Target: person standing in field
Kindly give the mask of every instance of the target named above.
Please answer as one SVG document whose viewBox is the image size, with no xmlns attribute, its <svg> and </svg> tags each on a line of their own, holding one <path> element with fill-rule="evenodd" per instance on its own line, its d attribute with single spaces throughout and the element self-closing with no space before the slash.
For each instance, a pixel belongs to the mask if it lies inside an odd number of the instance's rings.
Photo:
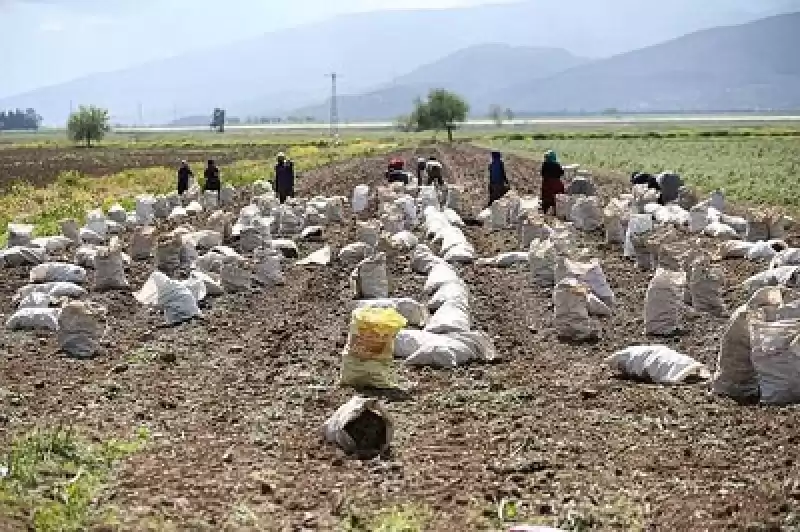
<svg viewBox="0 0 800 532">
<path fill-rule="evenodd" d="M 489 200 L 488 205 L 491 206 L 497 200 L 501 198 L 507 193 L 510 188 L 506 174 L 504 162 L 500 151 L 491 151 L 491 161 L 488 167 L 489 179 Z"/>
<path fill-rule="evenodd" d="M 203 191 L 216 191 L 219 197 L 221 189 L 221 184 L 220 171 L 214 160 L 208 160 L 207 166 L 204 172 L 204 182 Z"/>
<path fill-rule="evenodd" d="M 177 191 L 179 195 L 183 195 L 184 193 L 188 191 L 191 179 L 194 177 L 190 167 L 186 160 L 182 160 L 180 167 L 177 173 Z"/>
<path fill-rule="evenodd" d="M 417 171 L 417 183 L 419 187 L 423 186 L 423 176 L 426 172 L 427 160 L 423 157 L 419 157 L 417 160 L 416 173 Z"/>
<path fill-rule="evenodd" d="M 547 214 L 551 209 L 555 209 L 556 202 L 555 197 L 559 194 L 564 194 L 565 188 L 563 181 L 564 172 L 563 168 L 557 159 L 557 155 L 553 150 L 548 150 L 545 154 L 541 169 L 542 182 L 541 195 L 541 204 L 543 213 Z"/>
<path fill-rule="evenodd" d="M 281 204 L 285 203 L 286 199 L 290 197 L 294 197 L 294 189 L 295 175 L 293 162 L 287 158 L 283 152 L 277 154 L 277 163 L 275 166 L 275 186 L 278 197 Z"/>
</svg>

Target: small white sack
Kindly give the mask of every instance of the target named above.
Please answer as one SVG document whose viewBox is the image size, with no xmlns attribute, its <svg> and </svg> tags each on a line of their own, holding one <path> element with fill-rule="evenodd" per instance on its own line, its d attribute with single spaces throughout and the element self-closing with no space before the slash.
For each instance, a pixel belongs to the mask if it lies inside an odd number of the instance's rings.
<svg viewBox="0 0 800 532">
<path fill-rule="evenodd" d="M 0 250 L 0 266 L 5 267 L 16 267 L 42 264 L 46 259 L 46 250 L 40 248 L 16 246 L 8 249 Z"/>
<path fill-rule="evenodd" d="M 98 248 L 94 261 L 95 267 L 95 290 L 126 290 L 130 288 L 125 272 L 125 264 L 117 237 L 113 237 L 109 247 L 102 247 Z"/>
<path fill-rule="evenodd" d="M 366 243 L 360 242 L 349 244 L 341 249 L 338 256 L 340 261 L 347 263 L 356 263 L 364 260 L 369 252 L 370 248 Z"/>
<path fill-rule="evenodd" d="M 214 297 L 224 295 L 224 289 L 219 275 L 195 270 L 190 273 L 190 280 L 195 280 L 203 283 L 205 287 L 205 292 L 207 296 Z"/>
<path fill-rule="evenodd" d="M 327 442 L 336 444 L 347 453 L 368 453 L 373 455 L 382 453 L 389 448 L 393 435 L 393 425 L 392 420 L 386 408 L 381 405 L 378 399 L 356 396 L 340 407 L 325 423 L 322 429 L 322 434 Z M 362 442 L 355 441 L 347 429 L 348 424 L 357 420 L 365 411 L 370 411 L 384 422 L 383 430 L 378 430 L 378 434 L 383 434 L 385 438 L 376 448 L 364 448 Z"/>
<path fill-rule="evenodd" d="M 465 224 L 459 214 L 452 209 L 446 208 L 443 212 L 449 222 L 453 225 L 457 227 L 465 227 Z"/>
<path fill-rule="evenodd" d="M 443 257 L 445 261 L 452 264 L 456 263 L 461 264 L 467 264 L 475 261 L 475 251 L 472 245 L 466 242 L 464 243 L 455 245 L 448 250 Z"/>
<path fill-rule="evenodd" d="M 156 246 L 157 235 L 154 227 L 138 227 L 133 234 L 131 244 L 131 258 L 134 260 L 145 260 L 151 258 L 154 254 L 154 250 Z"/>
<path fill-rule="evenodd" d="M 731 227 L 720 222 L 714 222 L 703 228 L 703 234 L 710 237 L 724 239 L 737 239 L 739 234 Z"/>
<path fill-rule="evenodd" d="M 790 248 L 779 252 L 774 256 L 770 263 L 770 269 L 776 269 L 785 266 L 800 266 L 800 248 Z"/>
<path fill-rule="evenodd" d="M 718 316 L 723 314 L 725 310 L 725 306 L 722 296 L 724 280 L 724 274 L 719 270 L 712 267 L 710 262 L 707 257 L 701 257 L 692 262 L 691 271 L 689 278 L 689 287 L 692 303 L 692 307 L 699 312 L 709 313 Z"/>
<path fill-rule="evenodd" d="M 468 309 L 452 301 L 444 303 L 433 315 L 424 329 L 429 332 L 440 334 L 455 332 L 469 332 L 471 325 Z"/>
<path fill-rule="evenodd" d="M 87 217 L 86 228 L 93 232 L 101 238 L 105 238 L 108 233 L 108 227 L 105 216 L 100 208 L 87 212 Z"/>
<path fill-rule="evenodd" d="M 753 312 L 760 311 L 769 316 L 774 316 L 779 306 L 783 305 L 783 298 L 781 289 L 777 287 L 767 287 L 758 290 L 746 303 L 735 310 L 728 322 L 722 336 L 717 363 L 717 369 L 712 380 L 712 391 L 717 394 L 743 399 L 758 397 L 759 393 L 758 379 L 751 360 L 751 346 L 750 319 Z"/>
<path fill-rule="evenodd" d="M 431 295 L 441 288 L 445 283 L 452 282 L 459 282 L 460 279 L 457 273 L 448 263 L 435 263 L 430 270 L 423 289 L 425 294 Z"/>
<path fill-rule="evenodd" d="M 87 301 L 76 301 L 65 304 L 60 314 L 57 339 L 60 349 L 70 355 L 80 357 L 91 357 L 99 351 L 100 345 L 108 330 L 107 315 L 107 309 L 100 305 Z"/>
<path fill-rule="evenodd" d="M 74 242 L 65 236 L 51 236 L 49 237 L 44 237 L 36 238 L 31 241 L 31 245 L 35 247 L 42 248 L 48 253 L 57 253 L 65 251 Z"/>
<path fill-rule="evenodd" d="M 19 302 L 17 306 L 19 308 L 49 308 L 54 301 L 50 296 L 45 293 L 33 292 Z"/>
<path fill-rule="evenodd" d="M 558 254 L 553 240 L 543 240 L 535 239 L 531 244 L 528 258 L 531 281 L 533 285 L 550 288 L 555 284 L 555 271 Z"/>
<path fill-rule="evenodd" d="M 469 289 L 463 281 L 459 280 L 444 283 L 432 296 L 428 303 L 428 307 L 431 311 L 435 311 L 441 307 L 445 302 L 452 302 L 458 304 L 460 307 L 469 309 Z"/>
<path fill-rule="evenodd" d="M 434 265 L 443 263 L 443 259 L 436 256 L 427 245 L 419 244 L 414 249 L 411 259 L 411 268 L 413 272 L 421 274 L 429 274 L 434 266 Z"/>
<path fill-rule="evenodd" d="M 537 239 L 542 240 L 546 240 L 552 237 L 553 231 L 544 221 L 543 217 L 534 214 L 530 214 L 521 220 L 518 233 L 520 249 L 525 250 L 529 250 L 532 241 Z"/>
<path fill-rule="evenodd" d="M 300 240 L 307 241 L 319 241 L 323 239 L 324 235 L 324 227 L 319 225 L 313 225 L 304 228 L 301 232 L 300 236 Z"/>
<path fill-rule="evenodd" d="M 239 261 L 229 259 L 224 261 L 220 267 L 220 274 L 222 286 L 225 291 L 233 293 L 250 291 L 252 288 L 252 276 L 250 272 L 243 267 L 243 263 Z"/>
<path fill-rule="evenodd" d="M 589 317 L 588 302 L 589 288 L 583 283 L 571 277 L 567 277 L 556 284 L 553 294 L 554 308 L 554 321 L 559 338 L 581 341 L 590 339 L 596 336 Z"/>
<path fill-rule="evenodd" d="M 653 219 L 651 215 L 647 214 L 642 215 L 632 215 L 629 220 L 625 236 L 624 251 L 624 256 L 630 258 L 635 258 L 637 254 L 634 244 L 634 239 L 638 236 L 653 231 Z"/>
<path fill-rule="evenodd" d="M 800 266 L 782 266 L 752 276 L 743 282 L 746 291 L 750 296 L 758 289 L 769 286 L 797 287 L 800 276 Z"/>
<path fill-rule="evenodd" d="M 310 254 L 304 259 L 297 261 L 297 265 L 305 266 L 308 265 L 328 265 L 331 261 L 332 255 L 330 246 L 324 246 L 324 247 Z"/>
<path fill-rule="evenodd" d="M 141 195 L 136 198 L 135 214 L 137 221 L 140 225 L 152 225 L 155 219 L 155 210 L 156 198 L 150 195 Z"/>
<path fill-rule="evenodd" d="M 352 200 L 352 208 L 353 212 L 357 214 L 363 212 L 367 208 L 369 200 L 369 186 L 361 184 L 363 185 L 357 185 L 354 189 Z"/>
<path fill-rule="evenodd" d="M 574 198 L 571 214 L 571 218 L 576 228 L 580 230 L 590 232 L 599 229 L 603 223 L 603 213 L 599 198 L 595 196 L 578 196 Z"/>
<path fill-rule="evenodd" d="M 351 288 L 356 299 L 384 299 L 389 297 L 389 285 L 385 253 L 379 253 L 374 256 L 365 259 L 355 268 L 351 274 Z"/>
<path fill-rule="evenodd" d="M 9 248 L 14 247 L 28 247 L 31 243 L 34 226 L 27 224 L 16 224 L 10 223 L 7 228 L 7 245 Z"/>
<path fill-rule="evenodd" d="M 583 263 L 571 260 L 565 257 L 559 257 L 556 264 L 555 280 L 558 282 L 564 278 L 568 277 L 572 277 L 586 284 L 595 295 L 609 306 L 613 306 L 615 302 L 615 297 L 613 292 L 610 287 L 599 260 L 593 259 L 587 263 Z"/>
<path fill-rule="evenodd" d="M 685 272 L 677 272 L 658 268 L 648 287 L 645 302 L 645 331 L 647 335 L 662 336 L 670 336 L 680 331 L 683 324 L 683 296 L 687 283 L 687 276 Z"/>
<path fill-rule="evenodd" d="M 51 282 L 40 284 L 31 284 L 23 286 L 17 291 L 12 299 L 13 304 L 18 304 L 33 294 L 41 294 L 46 295 L 48 299 L 54 300 L 65 297 L 69 298 L 78 299 L 84 297 L 87 293 L 85 289 L 73 283 L 65 282 Z"/>
<path fill-rule="evenodd" d="M 140 291 L 134 294 L 134 298 L 143 305 L 162 307 L 167 325 L 174 325 L 202 315 L 193 294 L 189 288 L 182 283 L 171 279 L 161 272 L 155 270 Z"/>
<path fill-rule="evenodd" d="M 418 348 L 405 358 L 404 363 L 410 366 L 429 366 L 453 369 L 474 361 L 488 362 L 496 360 L 498 356 L 495 348 L 490 338 L 485 333 L 474 331 L 476 332 L 457 332 L 444 335 L 436 335 L 419 338 L 421 342 Z M 403 348 L 410 347 L 411 341 L 407 341 Z"/>
<path fill-rule="evenodd" d="M 750 325 L 752 352 L 751 356 L 752 364 L 758 376 L 761 402 L 768 404 L 790 404 L 800 402 L 800 319 L 769 322 L 754 320 Z"/>
<path fill-rule="evenodd" d="M 65 219 L 60 221 L 60 225 L 61 231 L 64 236 L 68 238 L 74 243 L 79 243 L 82 241 L 81 237 L 81 233 L 77 223 L 74 219 Z"/>
<path fill-rule="evenodd" d="M 380 234 L 380 224 L 376 221 L 360 222 L 357 222 L 356 237 L 359 242 L 362 242 L 373 248 L 377 247 Z"/>
<path fill-rule="evenodd" d="M 27 330 L 50 331 L 58 331 L 59 316 L 61 312 L 61 308 L 26 307 L 18 309 L 6 322 L 6 328 L 10 330 Z"/>
<path fill-rule="evenodd" d="M 409 251 L 415 248 L 419 243 L 418 237 L 409 231 L 402 231 L 392 235 L 390 242 L 392 248 L 404 251 Z"/>
<path fill-rule="evenodd" d="M 705 366 L 692 358 L 663 345 L 650 345 L 646 346 L 633 346 L 617 352 L 606 359 L 606 364 L 613 369 L 633 378 L 644 379 L 659 384 L 675 385 L 683 383 L 693 378 L 702 380 L 709 379 L 710 373 Z"/>
<path fill-rule="evenodd" d="M 743 258 L 747 257 L 751 249 L 754 247 L 755 243 L 738 240 L 728 240 L 721 243 L 719 250 L 721 259 L 738 258 Z"/>
<path fill-rule="evenodd" d="M 256 249 L 254 252 L 254 273 L 253 277 L 257 283 L 268 286 L 282 285 L 285 284 L 285 277 L 282 270 L 282 262 L 283 256 L 279 251 L 273 250 Z"/>
<path fill-rule="evenodd" d="M 488 266 L 504 268 L 512 267 L 518 264 L 523 264 L 528 262 L 530 253 L 528 252 L 506 252 L 491 258 L 478 259 L 477 264 L 480 266 Z"/>
<path fill-rule="evenodd" d="M 87 274 L 85 269 L 72 264 L 59 262 L 48 262 L 33 267 L 30 273 L 30 282 L 35 283 L 58 282 L 83 283 L 87 281 Z"/>
</svg>

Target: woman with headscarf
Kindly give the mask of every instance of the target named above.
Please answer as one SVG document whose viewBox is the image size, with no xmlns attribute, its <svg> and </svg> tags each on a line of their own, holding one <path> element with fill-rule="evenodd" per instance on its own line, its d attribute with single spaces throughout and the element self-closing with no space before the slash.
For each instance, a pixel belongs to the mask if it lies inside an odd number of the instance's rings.
<svg viewBox="0 0 800 532">
<path fill-rule="evenodd" d="M 186 160 L 182 160 L 180 167 L 177 173 L 177 191 L 179 195 L 183 195 L 189 188 L 191 178 L 193 178 L 193 174 Z"/>
<path fill-rule="evenodd" d="M 488 205 L 491 206 L 493 202 L 503 197 L 509 190 L 509 183 L 506 175 L 504 163 L 500 151 L 491 151 L 491 161 L 488 167 L 489 179 L 489 200 Z"/>
<path fill-rule="evenodd" d="M 555 199 L 556 195 L 564 193 L 565 187 L 562 179 L 564 175 L 564 171 L 557 159 L 557 155 L 553 150 L 548 150 L 545 154 L 541 169 L 542 182 L 541 195 L 541 203 L 543 212 L 547 214 L 550 210 L 555 208 L 556 203 Z"/>
<path fill-rule="evenodd" d="M 204 184 L 203 191 L 216 191 L 219 197 L 221 189 L 221 185 L 220 170 L 216 165 L 214 160 L 208 160 L 207 166 L 204 172 Z"/>
</svg>

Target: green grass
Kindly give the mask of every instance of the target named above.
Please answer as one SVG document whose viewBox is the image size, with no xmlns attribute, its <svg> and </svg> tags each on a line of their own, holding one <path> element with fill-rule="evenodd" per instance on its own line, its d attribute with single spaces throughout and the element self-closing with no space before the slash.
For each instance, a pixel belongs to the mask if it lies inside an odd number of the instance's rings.
<svg viewBox="0 0 800 532">
<path fill-rule="evenodd" d="M 657 172 L 669 170 L 678 172 L 690 184 L 705 192 L 720 189 L 733 199 L 743 203 L 765 203 L 788 207 L 796 211 L 800 206 L 800 140 L 790 136 L 743 135 L 703 136 L 697 135 L 690 137 L 643 138 L 611 139 L 595 138 L 535 140 L 486 140 L 478 143 L 485 146 L 539 158 L 546 149 L 556 149 L 562 162 L 579 164 L 599 172 L 619 172 L 627 175 L 636 170 Z"/>
<path fill-rule="evenodd" d="M 55 182 L 45 187 L 38 187 L 25 183 L 15 184 L 8 192 L 0 197 L 0 244 L 5 243 L 7 225 L 12 222 L 34 224 L 36 237 L 60 234 L 60 220 L 71 217 L 83 223 L 87 209 L 100 208 L 106 210 L 115 203 L 119 203 L 128 210 L 133 208 L 135 196 L 143 193 L 162 194 L 175 189 L 175 169 L 163 167 L 133 169 L 102 177 L 89 177 L 73 172 L 62 173 Z M 322 147 L 311 144 L 291 146 L 286 151 L 288 156 L 292 158 L 300 172 L 321 166 L 338 160 L 390 151 L 399 147 L 397 142 L 353 141 L 334 147 Z M 222 183 L 239 187 L 263 179 L 274 179 L 274 159 L 269 159 L 238 161 L 229 165 L 221 166 Z"/>
<path fill-rule="evenodd" d="M 341 529 L 347 532 L 424 532 L 431 517 L 431 512 L 425 507 L 408 504 L 383 509 L 367 516 L 351 512 L 341 524 Z"/>
<path fill-rule="evenodd" d="M 111 440 L 90 444 L 77 435 L 72 429 L 57 428 L 36 431 L 12 441 L 0 467 L 0 514 L 3 520 L 24 524 L 27 528 L 41 532 L 68 532 L 84 530 L 90 522 L 110 520 L 109 510 L 98 504 L 97 499 L 105 484 L 115 462 L 130 455 L 140 449 L 150 436 L 145 428 L 138 429 L 135 439 L 129 441 Z"/>
</svg>

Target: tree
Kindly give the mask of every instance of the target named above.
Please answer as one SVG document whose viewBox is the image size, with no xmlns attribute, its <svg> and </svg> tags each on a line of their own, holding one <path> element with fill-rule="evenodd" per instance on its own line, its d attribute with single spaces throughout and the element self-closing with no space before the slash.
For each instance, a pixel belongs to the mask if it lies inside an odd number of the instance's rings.
<svg viewBox="0 0 800 532">
<path fill-rule="evenodd" d="M 503 111 L 500 105 L 494 104 L 490 106 L 489 115 L 494 122 L 497 127 L 501 127 L 503 123 Z"/>
<path fill-rule="evenodd" d="M 90 147 L 92 141 L 98 141 L 102 140 L 106 133 L 110 131 L 109 120 L 109 115 L 108 110 L 94 106 L 87 106 L 81 105 L 78 110 L 70 115 L 68 120 L 67 129 L 70 138 L 77 142 L 86 142 L 87 147 Z"/>
<path fill-rule="evenodd" d="M 414 104 L 414 110 L 411 116 L 411 122 L 418 131 L 432 130 L 438 131 L 446 129 L 450 143 L 453 139 L 453 131 L 459 123 L 465 121 L 469 110 L 469 105 L 458 95 L 444 89 L 434 89 L 429 92 L 427 100 L 415 99 Z"/>
<path fill-rule="evenodd" d="M 5 130 L 37 130 L 41 123 L 42 119 L 33 108 L 29 108 L 24 111 L 20 109 L 5 111 L 0 111 L 0 131 Z"/>
<path fill-rule="evenodd" d="M 515 115 L 513 111 L 509 108 L 506 108 L 504 112 L 505 114 L 506 119 L 509 121 L 513 121 L 515 117 Z"/>
</svg>

